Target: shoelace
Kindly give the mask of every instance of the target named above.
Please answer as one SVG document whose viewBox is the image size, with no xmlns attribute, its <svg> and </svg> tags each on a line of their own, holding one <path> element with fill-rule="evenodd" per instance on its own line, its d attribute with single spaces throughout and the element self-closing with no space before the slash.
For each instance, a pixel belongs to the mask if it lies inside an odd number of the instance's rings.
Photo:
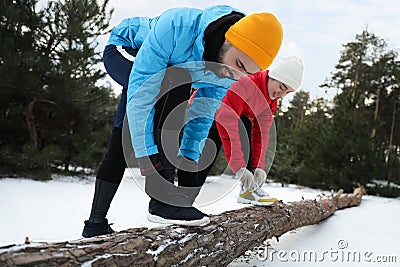
<svg viewBox="0 0 400 267">
<path fill-rule="evenodd" d="M 259 195 L 266 196 L 270 197 L 268 193 L 264 191 L 261 187 L 259 187 L 255 189 L 254 192 L 255 192 Z"/>
</svg>

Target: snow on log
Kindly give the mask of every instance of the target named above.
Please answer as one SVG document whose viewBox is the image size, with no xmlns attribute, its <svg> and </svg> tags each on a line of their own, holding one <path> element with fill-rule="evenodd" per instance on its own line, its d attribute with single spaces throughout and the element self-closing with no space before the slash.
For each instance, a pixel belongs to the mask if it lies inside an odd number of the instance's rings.
<svg viewBox="0 0 400 267">
<path fill-rule="evenodd" d="M 160 228 L 133 228 L 110 235 L 67 242 L 47 243 L 24 245 L 15 245 L 0 248 L 0 266 L 134 266 L 169 266 L 173 265 L 192 266 L 225 266 L 248 250 L 273 237 L 278 237 L 287 232 L 303 226 L 315 224 L 329 217 L 337 210 L 359 205 L 365 192 L 363 188 L 357 188 L 353 193 L 344 195 L 342 189 L 336 194 L 316 200 L 305 200 L 288 203 L 279 202 L 272 206 L 249 206 L 238 210 L 228 211 L 218 215 L 211 216 L 211 223 L 203 227 L 186 227 L 171 225 Z"/>
</svg>

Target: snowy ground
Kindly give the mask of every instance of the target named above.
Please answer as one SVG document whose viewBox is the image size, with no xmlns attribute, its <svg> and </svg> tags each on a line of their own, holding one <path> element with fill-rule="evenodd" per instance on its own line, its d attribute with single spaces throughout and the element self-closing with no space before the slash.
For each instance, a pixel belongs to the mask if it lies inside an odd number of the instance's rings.
<svg viewBox="0 0 400 267">
<path fill-rule="evenodd" d="M 318 225 L 308 226 L 283 235 L 278 242 L 274 239 L 266 242 L 233 262 L 230 266 L 314 266 L 318 265 L 327 266 L 400 266 L 400 234 L 399 230 L 400 214 L 400 199 L 392 199 L 369 196 L 364 196 L 361 206 L 338 211 L 332 217 Z M 74 240 L 80 238 L 84 220 L 88 218 L 94 189 L 93 179 L 79 180 L 77 178 L 57 177 L 53 181 L 41 182 L 24 179 L 0 179 L 0 246 L 23 243 L 26 236 L 33 242 Z M 144 180 L 137 175 L 137 170 L 132 170 L 123 180 L 112 204 L 108 217 L 109 221 L 114 223 L 113 227 L 116 231 L 134 227 L 154 227 L 159 225 L 146 221 L 148 197 L 141 189 Z M 243 204 L 236 203 L 238 189 L 235 185 L 236 181 L 229 177 L 210 177 L 196 205 L 206 213 L 214 214 L 243 207 Z M 268 183 L 264 187 L 270 194 L 284 201 L 295 201 L 303 198 L 316 198 L 320 191 L 296 186 L 282 187 L 278 184 Z M 130 174 L 137 178 L 129 178 Z"/>
</svg>

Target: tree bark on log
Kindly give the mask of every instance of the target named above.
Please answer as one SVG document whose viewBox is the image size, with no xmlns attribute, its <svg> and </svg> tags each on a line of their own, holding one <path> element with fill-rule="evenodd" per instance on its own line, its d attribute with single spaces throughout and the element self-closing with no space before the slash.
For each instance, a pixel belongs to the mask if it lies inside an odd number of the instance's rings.
<svg viewBox="0 0 400 267">
<path fill-rule="evenodd" d="M 160 228 L 134 228 L 118 232 L 111 235 L 66 242 L 34 244 L 30 245 L 16 245 L 0 248 L 0 266 L 134 266 L 225 266 L 248 250 L 273 237 L 278 237 L 287 232 L 303 226 L 315 224 L 326 219 L 337 210 L 359 205 L 365 192 L 363 188 L 357 188 L 353 193 L 344 195 L 342 189 L 336 194 L 316 200 L 305 200 L 288 203 L 279 202 L 271 206 L 251 206 L 211 216 L 211 223 L 203 227 L 187 227 L 172 225 Z"/>
</svg>

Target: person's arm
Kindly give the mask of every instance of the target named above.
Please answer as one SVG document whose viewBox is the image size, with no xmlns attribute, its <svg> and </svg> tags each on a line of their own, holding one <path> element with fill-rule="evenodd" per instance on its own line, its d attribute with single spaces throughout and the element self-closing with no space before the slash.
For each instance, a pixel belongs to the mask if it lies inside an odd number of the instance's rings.
<svg viewBox="0 0 400 267">
<path fill-rule="evenodd" d="M 257 115 L 253 121 L 252 126 L 251 138 L 252 156 L 252 169 L 258 168 L 265 169 L 265 161 L 266 153 L 268 148 L 269 140 L 269 132 L 272 125 L 273 120 L 271 112 L 267 106 L 262 113 Z"/>
<path fill-rule="evenodd" d="M 159 153 L 153 135 L 154 119 L 154 108 L 167 65 L 173 60 L 173 56 L 179 58 L 187 49 L 190 44 L 194 34 L 192 27 L 182 27 L 174 24 L 174 16 L 177 14 L 172 11 L 167 12 L 160 16 L 157 22 L 149 32 L 138 52 L 129 77 L 127 101 L 127 115 L 132 142 L 136 157 L 141 157 Z M 182 49 L 186 46 L 186 50 Z"/>
<path fill-rule="evenodd" d="M 238 81 L 233 84 L 223 100 L 223 103 L 218 111 L 215 118 L 218 130 L 223 144 L 225 155 L 229 165 L 233 172 L 235 172 L 241 168 L 246 166 L 239 133 L 239 121 L 243 111 L 243 107 L 245 104 L 248 97 L 247 95 L 250 90 L 254 90 L 254 85 L 247 77 L 243 77 Z"/>
<path fill-rule="evenodd" d="M 219 134 L 223 145 L 225 156 L 229 165 L 233 172 L 235 172 L 242 167 L 247 165 L 244 160 L 244 155 L 241 148 L 241 142 L 238 129 L 239 125 L 240 117 L 237 113 L 238 109 L 234 110 L 232 107 L 232 100 L 235 99 L 240 101 L 237 96 L 233 93 L 228 92 L 227 96 L 226 101 L 224 101 L 220 108 L 217 112 L 215 119 Z M 235 107 L 239 107 L 242 105 L 238 105 Z"/>
<path fill-rule="evenodd" d="M 217 76 L 212 72 L 208 70 L 204 71 L 204 65 L 193 67 L 197 64 L 192 64 L 194 66 L 189 66 L 190 64 L 186 64 L 191 71 L 192 77 L 194 82 L 193 87 L 198 88 L 196 93 L 192 100 L 192 104 L 189 106 L 187 119 L 184 128 L 179 154 L 196 161 L 199 159 L 205 144 L 205 140 L 208 136 L 209 130 L 214 120 L 215 114 L 217 110 L 221 105 L 221 101 L 234 81 L 234 80 L 227 78 L 221 78 Z"/>
<path fill-rule="evenodd" d="M 252 158 L 252 169 L 259 168 L 264 169 L 266 152 L 268 148 L 269 140 L 269 132 L 272 125 L 273 121 L 272 113 L 268 102 L 266 98 L 262 92 L 264 86 L 267 82 L 268 76 L 266 72 L 259 72 L 250 76 L 250 77 L 253 82 L 259 86 L 253 88 L 258 90 L 252 90 L 248 100 L 248 103 L 251 108 L 254 118 L 252 124 L 251 138 Z"/>
</svg>

